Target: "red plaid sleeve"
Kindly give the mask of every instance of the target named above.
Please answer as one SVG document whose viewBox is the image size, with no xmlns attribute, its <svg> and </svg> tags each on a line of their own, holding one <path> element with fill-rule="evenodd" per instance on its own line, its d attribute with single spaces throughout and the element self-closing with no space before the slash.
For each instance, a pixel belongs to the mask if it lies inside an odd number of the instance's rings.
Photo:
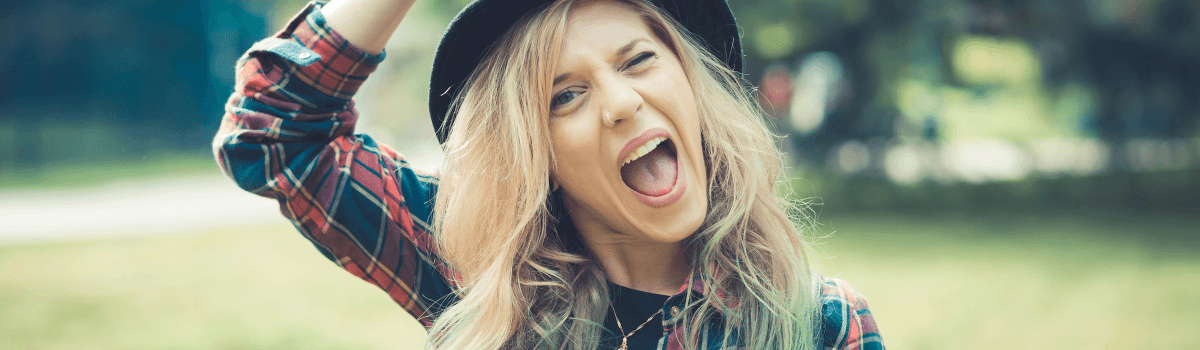
<svg viewBox="0 0 1200 350">
<path fill-rule="evenodd" d="M 865 297 L 853 290 L 849 284 L 843 280 L 825 277 L 821 287 L 822 301 L 822 322 L 821 331 L 824 349 L 851 350 L 881 350 L 885 348 Z"/>
<path fill-rule="evenodd" d="M 400 154 L 365 135 L 353 134 L 358 115 L 351 98 L 385 55 L 371 55 L 354 46 L 326 25 L 317 3 L 311 3 L 275 36 L 256 43 L 237 63 L 237 83 L 213 145 L 219 166 L 245 190 L 278 200 L 283 214 L 322 254 L 352 274 L 381 288 L 396 302 L 428 327 L 433 316 L 456 299 L 447 276 L 454 274 L 437 255 L 429 224 L 438 178 L 412 169 Z"/>
</svg>

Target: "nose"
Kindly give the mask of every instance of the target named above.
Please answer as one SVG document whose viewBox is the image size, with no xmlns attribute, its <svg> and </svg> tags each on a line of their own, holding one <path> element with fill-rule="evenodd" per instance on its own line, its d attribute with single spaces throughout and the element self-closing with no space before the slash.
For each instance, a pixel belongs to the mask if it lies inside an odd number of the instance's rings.
<svg viewBox="0 0 1200 350">
<path fill-rule="evenodd" d="M 605 126 L 610 127 L 614 127 L 623 121 L 636 117 L 637 113 L 643 108 L 644 101 L 640 93 L 632 87 L 619 81 L 619 79 L 612 79 L 602 88 L 604 103 L 604 107 L 601 112 Z"/>
</svg>

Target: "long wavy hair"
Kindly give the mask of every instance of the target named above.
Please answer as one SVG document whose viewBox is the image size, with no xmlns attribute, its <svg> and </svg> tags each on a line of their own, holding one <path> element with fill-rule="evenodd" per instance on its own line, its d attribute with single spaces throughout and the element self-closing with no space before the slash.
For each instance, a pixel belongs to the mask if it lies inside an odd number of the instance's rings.
<svg viewBox="0 0 1200 350">
<path fill-rule="evenodd" d="M 549 176 L 555 159 L 550 146 L 549 111 L 552 81 L 571 7 L 588 0 L 559 0 L 529 13 L 505 33 L 467 81 L 451 111 L 457 115 L 444 147 L 446 156 L 436 201 L 434 222 L 439 254 L 453 267 L 459 300 L 435 317 L 426 347 L 436 349 L 594 349 L 600 340 L 610 300 L 605 275 L 595 257 L 583 247 L 561 204 L 561 197 L 550 189 Z M 701 341 L 712 332 L 720 332 L 722 345 L 753 349 L 815 349 L 817 289 L 801 230 L 808 221 L 801 208 L 775 192 L 782 170 L 780 155 L 750 86 L 661 9 L 643 0 L 619 0 L 640 15 L 656 36 L 675 52 L 694 91 L 698 108 L 707 178 L 708 211 L 701 227 L 684 242 L 695 277 L 709 293 L 689 298 L 677 328 L 687 348 L 702 349 L 716 346 Z"/>
</svg>

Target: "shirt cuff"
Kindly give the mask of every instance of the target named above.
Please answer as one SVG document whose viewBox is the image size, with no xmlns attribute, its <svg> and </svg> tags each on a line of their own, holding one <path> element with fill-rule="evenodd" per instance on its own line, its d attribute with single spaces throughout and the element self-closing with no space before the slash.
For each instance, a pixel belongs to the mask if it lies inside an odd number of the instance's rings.
<svg viewBox="0 0 1200 350">
<path fill-rule="evenodd" d="M 319 91 L 331 97 L 348 100 L 355 94 L 365 80 L 385 57 L 386 52 L 373 55 L 352 44 L 329 26 L 320 10 L 323 3 L 313 1 L 292 19 L 286 27 L 274 36 L 255 44 L 251 51 L 268 51 L 292 63 L 294 68 L 295 77 Z"/>
</svg>

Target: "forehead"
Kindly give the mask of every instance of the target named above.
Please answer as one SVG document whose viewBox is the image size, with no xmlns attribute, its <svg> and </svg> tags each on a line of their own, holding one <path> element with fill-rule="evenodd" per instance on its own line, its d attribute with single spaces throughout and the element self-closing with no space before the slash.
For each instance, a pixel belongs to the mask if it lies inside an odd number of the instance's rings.
<svg viewBox="0 0 1200 350">
<path fill-rule="evenodd" d="M 572 9 L 568 17 L 563 44 L 563 51 L 567 56 L 582 50 L 591 51 L 611 52 L 633 40 L 641 38 L 657 41 L 640 15 L 626 4 L 615 1 L 600 0 L 586 2 Z"/>
</svg>

